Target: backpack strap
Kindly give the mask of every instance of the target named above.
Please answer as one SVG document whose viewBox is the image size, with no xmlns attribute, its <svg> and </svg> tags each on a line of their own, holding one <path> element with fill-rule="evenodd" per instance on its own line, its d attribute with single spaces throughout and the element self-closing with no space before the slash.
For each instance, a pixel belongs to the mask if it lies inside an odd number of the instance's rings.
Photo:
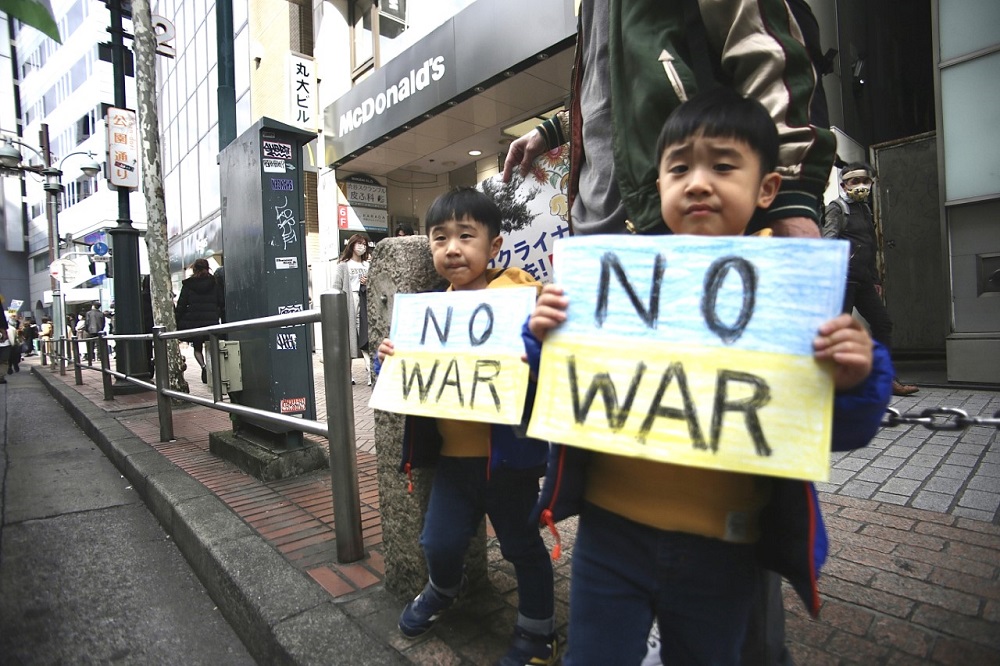
<svg viewBox="0 0 1000 666">
<path fill-rule="evenodd" d="M 847 218 L 849 214 L 849 208 L 847 203 L 843 199 L 838 197 L 827 205 L 824 214 L 822 229 L 822 236 L 825 238 L 831 238 L 836 239 L 841 237 L 846 227 Z"/>
</svg>

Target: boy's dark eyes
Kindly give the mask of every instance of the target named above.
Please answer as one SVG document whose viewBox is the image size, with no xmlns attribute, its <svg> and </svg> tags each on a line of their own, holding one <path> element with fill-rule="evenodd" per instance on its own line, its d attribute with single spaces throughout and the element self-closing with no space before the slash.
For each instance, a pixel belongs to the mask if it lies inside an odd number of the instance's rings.
<svg viewBox="0 0 1000 666">
<path fill-rule="evenodd" d="M 720 163 L 715 165 L 714 169 L 717 171 L 730 171 L 736 168 L 734 165 L 726 163 Z"/>
<path fill-rule="evenodd" d="M 672 174 L 679 175 L 687 172 L 688 168 L 686 164 L 676 164 L 668 168 L 668 172 Z"/>
</svg>

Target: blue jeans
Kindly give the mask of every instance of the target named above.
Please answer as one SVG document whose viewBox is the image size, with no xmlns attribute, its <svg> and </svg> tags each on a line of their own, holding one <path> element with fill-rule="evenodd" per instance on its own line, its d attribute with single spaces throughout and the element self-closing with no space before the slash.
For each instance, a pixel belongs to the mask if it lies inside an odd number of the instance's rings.
<svg viewBox="0 0 1000 666">
<path fill-rule="evenodd" d="M 552 618 L 554 613 L 552 565 L 537 525 L 528 519 L 538 497 L 541 469 L 495 471 L 487 481 L 488 460 L 484 458 L 464 458 L 442 457 L 437 464 L 421 540 L 431 580 L 437 588 L 445 591 L 458 589 L 461 585 L 464 559 L 470 541 L 478 529 L 484 515 L 488 515 L 499 542 L 502 556 L 514 565 L 518 583 L 519 613 L 527 618 L 541 620 Z"/>
<path fill-rule="evenodd" d="M 755 587 L 757 568 L 753 545 L 727 543 L 720 540 L 644 526 L 587 503 L 581 513 L 572 562 L 568 651 L 563 663 L 567 666 L 583 664 L 640 664 L 646 652 L 646 640 L 654 615 L 658 620 L 661 637 L 661 657 L 663 664 L 740 664 L 740 652 Z"/>
</svg>

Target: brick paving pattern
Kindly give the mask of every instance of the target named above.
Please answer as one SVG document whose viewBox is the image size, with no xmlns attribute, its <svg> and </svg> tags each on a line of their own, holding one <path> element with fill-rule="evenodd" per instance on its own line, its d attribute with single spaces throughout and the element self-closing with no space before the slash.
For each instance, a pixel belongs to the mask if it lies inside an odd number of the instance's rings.
<svg viewBox="0 0 1000 666">
<path fill-rule="evenodd" d="M 809 618 L 796 596 L 786 586 L 787 636 L 795 663 L 825 665 L 872 664 L 1000 664 L 1000 439 L 997 429 L 978 425 L 961 432 L 932 432 L 916 425 L 883 429 L 867 449 L 832 456 L 831 481 L 819 485 L 831 547 L 820 583 L 823 606 L 819 621 Z M 196 405 L 174 410 L 175 442 L 162 443 L 152 394 L 122 396 L 104 403 L 99 374 L 84 371 L 85 386 L 74 387 L 214 493 L 298 568 L 334 597 L 359 621 L 417 664 L 486 664 L 497 658 L 516 614 L 516 585 L 511 566 L 501 558 L 494 538 L 489 540 L 490 579 L 497 594 L 470 601 L 462 599 L 432 634 L 412 642 L 399 637 L 394 621 L 403 603 L 377 603 L 368 594 L 380 587 L 385 568 L 379 509 L 373 418 L 363 362 L 355 361 L 353 370 L 359 481 L 366 557 L 358 564 L 337 564 L 329 472 L 324 471 L 266 484 L 208 453 L 208 433 L 230 428 L 227 414 Z M 907 413 L 944 405 L 966 409 L 970 415 L 990 416 L 1000 409 L 1000 393 L 946 388 L 923 388 L 917 395 L 895 399 L 894 406 Z M 575 520 L 559 524 L 564 555 L 556 564 L 557 619 L 564 633 Z M 322 366 L 316 354 L 314 363 L 319 419 L 325 419 Z M 194 393 L 208 397 L 208 392 L 190 361 L 187 376 Z M 71 370 L 64 381 L 74 384 Z"/>
</svg>

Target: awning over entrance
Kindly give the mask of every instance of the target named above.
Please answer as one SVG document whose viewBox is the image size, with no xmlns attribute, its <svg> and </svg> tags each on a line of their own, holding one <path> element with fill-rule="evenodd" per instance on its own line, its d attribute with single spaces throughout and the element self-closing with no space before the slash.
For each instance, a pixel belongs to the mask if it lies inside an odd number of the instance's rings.
<svg viewBox="0 0 1000 666">
<path fill-rule="evenodd" d="M 382 67 L 324 110 L 326 165 L 381 176 L 398 169 L 436 173 L 446 173 L 474 160 L 468 151 L 477 149 L 484 154 L 505 151 L 501 129 L 562 104 L 568 94 L 576 21 L 571 2 L 539 3 L 526 0 L 482 0 L 474 3 Z"/>
</svg>

